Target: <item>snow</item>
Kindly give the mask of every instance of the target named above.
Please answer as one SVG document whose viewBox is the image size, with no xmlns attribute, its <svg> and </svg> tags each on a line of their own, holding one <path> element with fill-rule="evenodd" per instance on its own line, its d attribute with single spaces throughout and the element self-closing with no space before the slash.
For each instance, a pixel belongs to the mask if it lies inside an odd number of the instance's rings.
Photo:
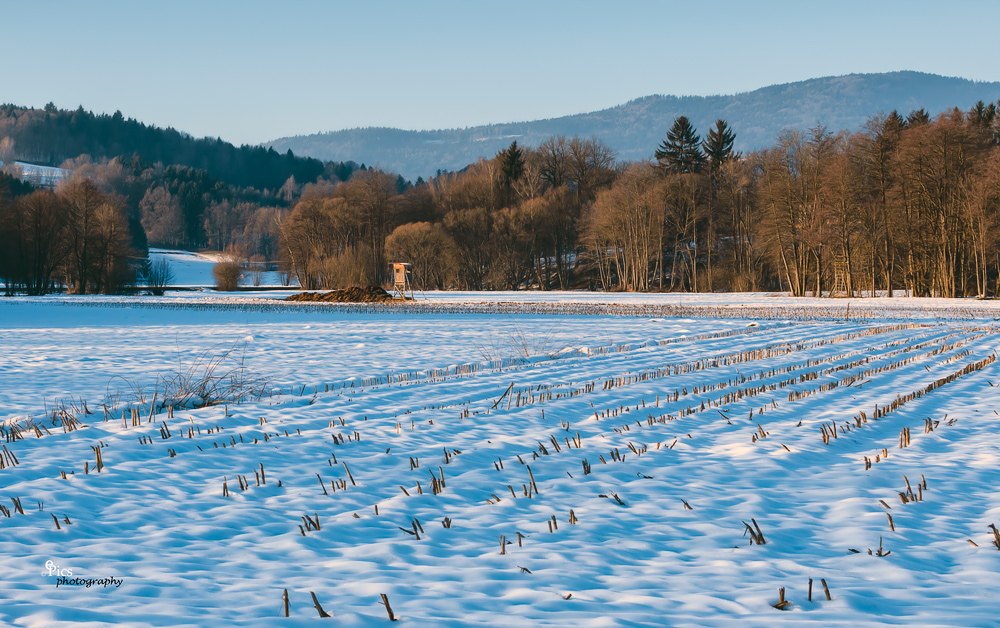
<svg viewBox="0 0 1000 628">
<path fill-rule="evenodd" d="M 35 185 L 46 187 L 54 187 L 62 181 L 70 178 L 74 174 L 72 170 L 46 166 L 41 166 L 24 162 L 16 161 L 12 164 L 20 170 L 20 175 L 22 179 Z M 1 168 L 4 162 L 0 162 Z"/>
<path fill-rule="evenodd" d="M 426 314 L 417 321 L 391 313 L 379 315 L 348 313 L 331 314 L 324 308 L 301 307 L 288 311 L 220 310 L 197 307 L 213 301 L 178 291 L 176 299 L 50 297 L 0 300 L 0 345 L 6 348 L 5 360 L 0 365 L 0 418 L 14 414 L 37 414 L 59 402 L 83 397 L 93 403 L 102 401 L 107 394 L 155 384 L 158 375 L 166 375 L 208 353 L 217 354 L 236 346 L 249 368 L 266 373 L 277 388 L 315 386 L 336 379 L 478 361 L 514 352 L 522 329 L 529 333 L 528 347 L 550 351 L 618 343 L 640 343 L 661 335 L 682 334 L 696 328 L 690 322 L 658 321 L 642 326 L 631 320 L 603 320 L 597 317 L 499 316 L 487 322 L 475 315 Z M 139 306 L 172 303 L 175 309 Z M 730 327 L 741 323 L 728 321 L 723 325 Z M 102 303 L 116 307 L 92 307 Z"/>
<path fill-rule="evenodd" d="M 314 624 L 313 593 L 339 626 L 388 624 L 382 593 L 405 626 L 593 626 L 671 625 L 978 626 L 994 624 L 1000 556 L 987 525 L 1000 523 L 998 422 L 996 306 L 991 302 L 902 299 L 851 300 L 851 318 L 843 317 L 845 301 L 760 295 L 614 295 L 587 293 L 428 293 L 426 302 L 397 307 L 287 305 L 255 296 L 170 293 L 164 298 L 25 298 L 0 300 L 0 413 L 7 431 L 35 423 L 46 428 L 2 443 L 19 462 L 0 470 L 0 500 L 12 514 L 0 517 L 0 625 L 261 626 Z M 148 413 L 155 382 L 236 345 L 246 368 L 269 379 L 276 392 L 242 403 Z M 71 411 L 83 398 L 93 414 L 76 415 L 86 426 L 68 432 L 45 414 L 59 398 Z M 120 586 L 57 586 L 45 563 L 81 578 L 119 578 Z M 125 394 L 134 387 L 146 391 L 139 421 L 131 421 Z M 743 526 L 755 519 L 767 542 L 752 546 Z M 283 618 L 282 592 L 289 590 L 291 618 Z M 774 609 L 781 586 L 791 607 Z M 838 435 L 825 444 L 821 431 L 833 425 Z M 119 402 L 105 422 L 102 402 Z M 433 477 L 445 480 L 440 494 L 432 494 Z M 903 428 L 910 429 L 909 446 L 899 447 Z M 875 420 L 873 410 L 899 404 Z M 94 446 L 106 465 L 98 474 Z M 24 515 L 10 508 L 19 496 Z"/>
<path fill-rule="evenodd" d="M 185 251 L 150 248 L 149 253 L 150 262 L 155 263 L 161 260 L 165 260 L 169 263 L 173 276 L 172 285 L 181 286 L 214 286 L 214 280 L 212 274 L 212 268 L 218 260 L 208 254 Z"/>
<path fill-rule="evenodd" d="M 155 263 L 160 260 L 166 260 L 170 265 L 173 276 L 171 287 L 211 287 L 216 284 L 211 269 L 222 259 L 222 253 L 214 252 L 195 252 L 180 250 L 149 248 L 149 261 Z M 267 271 L 262 274 L 261 286 L 282 286 L 279 272 Z M 249 279 L 245 279 L 241 282 L 244 286 L 249 284 Z"/>
</svg>

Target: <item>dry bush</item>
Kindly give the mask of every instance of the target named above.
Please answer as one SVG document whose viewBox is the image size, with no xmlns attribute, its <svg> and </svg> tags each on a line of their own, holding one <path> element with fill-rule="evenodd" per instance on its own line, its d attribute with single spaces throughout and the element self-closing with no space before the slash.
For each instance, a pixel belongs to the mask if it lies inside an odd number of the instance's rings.
<svg viewBox="0 0 1000 628">
<path fill-rule="evenodd" d="M 352 246 L 345 249 L 324 259 L 316 261 L 316 265 L 320 268 L 321 282 L 321 287 L 328 289 L 336 289 L 354 286 L 376 285 L 376 275 L 371 266 L 366 260 L 364 252 L 357 247 Z"/>
<path fill-rule="evenodd" d="M 488 343 L 477 343 L 476 348 L 484 360 L 492 362 L 513 358 L 527 360 L 533 357 L 543 355 L 554 357 L 566 349 L 566 345 L 557 345 L 553 343 L 553 336 L 558 331 L 556 327 L 536 333 L 525 332 L 520 326 L 514 323 L 514 330 L 501 335 L 495 335 L 491 330 L 487 337 Z"/>
<path fill-rule="evenodd" d="M 215 280 L 217 290 L 222 291 L 236 291 L 239 286 L 239 282 L 242 275 L 242 267 L 238 262 L 224 260 L 217 263 L 213 268 L 213 276 Z"/>
<path fill-rule="evenodd" d="M 162 296 L 164 293 L 164 289 L 174 281 L 173 273 L 168 261 L 164 259 L 161 259 L 149 264 L 146 270 L 146 286 L 155 296 Z"/>
<path fill-rule="evenodd" d="M 260 399 L 271 391 L 269 379 L 246 365 L 246 342 L 239 342 L 220 352 L 214 349 L 202 352 L 186 365 L 179 361 L 176 371 L 165 375 L 158 375 L 152 390 L 119 377 L 109 382 L 106 406 L 116 409 L 121 402 L 144 405 L 155 402 L 157 408 L 192 408 L 229 403 L 233 404 Z M 112 383 L 125 383 L 126 393 L 119 388 L 112 392 Z"/>
<path fill-rule="evenodd" d="M 246 255 L 239 249 L 233 246 L 226 248 L 218 263 L 213 268 L 213 274 L 216 284 L 216 289 L 222 291 L 236 291 L 243 276 L 243 270 L 246 265 Z"/>
<path fill-rule="evenodd" d="M 238 343 L 217 355 L 207 351 L 199 355 L 189 366 L 180 368 L 169 377 L 160 377 L 157 386 L 158 396 L 163 399 L 163 406 L 172 405 L 176 407 L 196 407 L 226 403 L 237 403 L 261 398 L 269 389 L 269 381 L 264 376 L 248 367 L 245 360 L 246 343 Z"/>
<path fill-rule="evenodd" d="M 257 253 L 250 258 L 248 266 L 251 282 L 254 287 L 258 287 L 261 285 L 265 267 L 265 258 Z"/>
</svg>

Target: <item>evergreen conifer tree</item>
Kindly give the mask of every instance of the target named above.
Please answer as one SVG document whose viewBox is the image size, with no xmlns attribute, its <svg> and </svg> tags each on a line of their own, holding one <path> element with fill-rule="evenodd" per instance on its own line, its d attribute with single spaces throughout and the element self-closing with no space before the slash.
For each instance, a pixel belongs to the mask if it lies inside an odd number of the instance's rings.
<svg viewBox="0 0 1000 628">
<path fill-rule="evenodd" d="M 919 108 L 921 109 L 911 111 L 906 118 L 907 127 L 914 127 L 929 123 L 930 119 L 930 116 L 924 108 Z"/>
<path fill-rule="evenodd" d="M 698 173 L 706 159 L 700 148 L 701 139 L 694 127 L 686 116 L 679 116 L 674 122 L 671 128 L 667 133 L 666 138 L 655 152 L 655 157 L 662 168 L 669 173 L 679 174 L 684 173 Z"/>
<path fill-rule="evenodd" d="M 502 202 L 505 206 L 511 203 L 513 194 L 513 185 L 523 174 L 525 162 L 523 152 L 514 140 L 507 149 L 498 152 L 496 158 L 497 163 L 500 173 L 500 190 L 502 197 Z"/>
<path fill-rule="evenodd" d="M 705 140 L 701 145 L 712 169 L 715 170 L 728 160 L 739 155 L 733 153 L 733 147 L 736 135 L 728 126 L 727 122 L 722 119 L 718 119 L 713 128 L 709 130 Z"/>
<path fill-rule="evenodd" d="M 516 181 L 522 176 L 524 167 L 524 158 L 522 152 L 515 139 L 507 149 L 498 152 L 497 157 L 498 164 L 506 187 Z"/>
</svg>

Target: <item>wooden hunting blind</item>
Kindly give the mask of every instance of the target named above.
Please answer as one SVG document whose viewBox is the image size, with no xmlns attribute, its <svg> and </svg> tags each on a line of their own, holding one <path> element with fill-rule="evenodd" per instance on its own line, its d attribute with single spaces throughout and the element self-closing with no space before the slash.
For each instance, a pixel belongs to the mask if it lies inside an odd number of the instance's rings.
<svg viewBox="0 0 1000 628">
<path fill-rule="evenodd" d="M 412 264 L 408 263 L 392 263 L 393 289 L 393 296 L 396 297 L 397 295 L 401 298 L 407 298 L 407 292 L 409 292 L 409 298 L 413 300 L 412 275 Z"/>
</svg>

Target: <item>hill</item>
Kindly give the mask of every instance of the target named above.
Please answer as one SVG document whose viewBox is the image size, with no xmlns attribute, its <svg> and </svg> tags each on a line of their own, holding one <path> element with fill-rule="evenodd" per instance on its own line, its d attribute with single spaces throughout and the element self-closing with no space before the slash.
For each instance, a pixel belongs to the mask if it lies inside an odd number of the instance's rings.
<svg viewBox="0 0 1000 628">
<path fill-rule="evenodd" d="M 433 175 L 437 169 L 457 170 L 482 157 L 490 157 L 515 139 L 523 145 L 536 145 L 551 135 L 596 136 L 615 149 L 623 159 L 638 160 L 650 157 L 675 117 L 686 114 L 702 132 L 718 118 L 725 118 L 737 132 L 737 149 L 746 151 L 768 145 L 784 129 L 805 129 L 820 123 L 833 130 L 856 130 L 873 114 L 895 110 L 905 113 L 922 107 L 933 115 L 955 106 L 967 109 L 979 100 L 994 101 L 1000 98 L 1000 82 L 989 83 L 907 71 L 879 74 L 858 74 L 820 78 L 766 87 L 746 93 L 703 97 L 656 95 L 641 98 L 604 110 L 542 120 L 431 131 L 410 131 L 392 128 L 361 128 L 277 139 L 265 144 L 280 152 L 288 151 L 325 160 L 352 160 L 377 165 L 410 178 Z"/>
<path fill-rule="evenodd" d="M 64 161 L 85 154 L 97 159 L 121 156 L 128 160 L 135 154 L 146 164 L 178 165 L 203 170 L 220 181 L 239 187 L 251 187 L 261 190 L 278 190 L 291 175 L 300 183 L 314 181 L 324 173 L 324 164 L 313 158 L 300 158 L 286 150 L 280 154 L 271 148 L 260 146 L 236 146 L 217 138 L 196 138 L 172 128 L 161 128 L 124 117 L 120 111 L 110 115 L 93 113 L 80 108 L 73 111 L 58 109 L 51 104 L 42 109 L 25 108 L 10 104 L 0 105 L 0 142 L 5 138 L 13 139 L 13 151 L 16 158 L 42 166 L 58 166 Z"/>
</svg>

